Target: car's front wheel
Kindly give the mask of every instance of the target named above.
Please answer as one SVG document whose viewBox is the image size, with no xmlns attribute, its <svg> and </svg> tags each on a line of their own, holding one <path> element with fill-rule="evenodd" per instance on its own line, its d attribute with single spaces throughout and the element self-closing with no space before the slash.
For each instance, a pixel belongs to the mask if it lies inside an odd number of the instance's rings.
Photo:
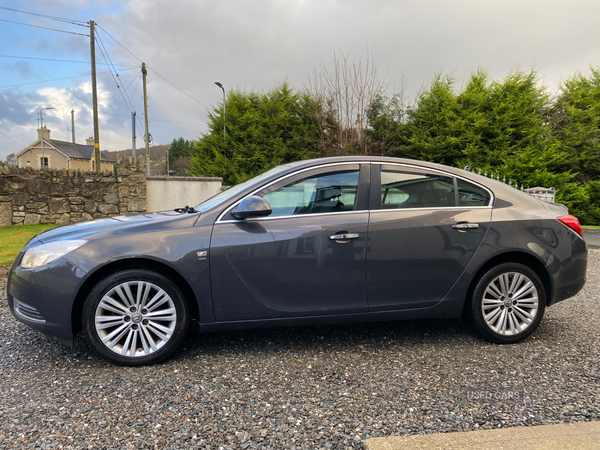
<svg viewBox="0 0 600 450">
<path fill-rule="evenodd" d="M 117 272 L 105 278 L 97 284 L 86 299 L 83 310 L 83 328 L 87 340 L 102 357 L 117 365 L 136 366 L 153 364 L 171 355 L 181 344 L 185 338 L 189 323 L 187 306 L 179 289 L 166 277 L 153 271 L 142 269 L 130 269 Z"/>
<path fill-rule="evenodd" d="M 506 344 L 518 342 L 526 338 L 534 332 L 542 319 L 544 313 L 546 300 L 544 287 L 538 275 L 530 268 L 524 265 L 516 263 L 504 263 L 492 268 L 479 279 L 468 302 L 466 312 L 466 319 L 482 337 L 495 343 Z"/>
</svg>

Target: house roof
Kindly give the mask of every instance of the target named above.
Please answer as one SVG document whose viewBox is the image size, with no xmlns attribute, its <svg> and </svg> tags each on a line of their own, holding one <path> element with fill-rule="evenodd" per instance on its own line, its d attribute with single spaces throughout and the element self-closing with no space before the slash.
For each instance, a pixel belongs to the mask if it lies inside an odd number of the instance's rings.
<svg viewBox="0 0 600 450">
<path fill-rule="evenodd" d="M 50 144 L 67 156 L 71 158 L 84 159 L 90 160 L 93 154 L 94 146 L 92 145 L 86 145 L 76 144 L 64 141 L 55 140 L 51 139 Z"/>
<path fill-rule="evenodd" d="M 69 158 L 91 160 L 94 150 L 94 145 L 86 145 L 51 139 L 44 139 L 44 142 L 48 144 Z M 41 140 L 39 139 L 15 155 L 17 156 L 32 147 L 38 144 Z M 114 160 L 102 158 L 103 161 L 108 162 L 114 162 Z"/>
</svg>

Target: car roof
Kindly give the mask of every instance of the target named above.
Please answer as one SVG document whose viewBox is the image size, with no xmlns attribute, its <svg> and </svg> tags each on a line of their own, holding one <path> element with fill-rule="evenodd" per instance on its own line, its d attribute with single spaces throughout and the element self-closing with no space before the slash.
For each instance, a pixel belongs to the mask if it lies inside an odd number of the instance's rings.
<svg viewBox="0 0 600 450">
<path fill-rule="evenodd" d="M 500 181 L 462 169 L 437 163 L 411 159 L 380 156 L 336 156 L 297 161 L 280 166 L 282 170 L 278 176 L 301 169 L 319 165 L 342 163 L 361 163 L 402 164 L 409 165 L 446 172 L 456 176 L 482 185 L 489 189 L 493 192 L 495 197 L 514 203 L 527 204 L 531 207 L 542 206 L 541 201 L 521 191 L 513 186 L 517 186 L 516 182 L 512 186 Z"/>
</svg>

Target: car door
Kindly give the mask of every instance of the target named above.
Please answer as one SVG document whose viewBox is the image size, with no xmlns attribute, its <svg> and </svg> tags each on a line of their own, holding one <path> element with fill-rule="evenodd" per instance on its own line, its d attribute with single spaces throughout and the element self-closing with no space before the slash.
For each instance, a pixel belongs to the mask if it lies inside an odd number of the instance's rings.
<svg viewBox="0 0 600 450">
<path fill-rule="evenodd" d="M 374 311 L 429 307 L 441 301 L 464 271 L 482 241 L 491 220 L 492 193 L 483 187 L 443 172 L 406 165 L 372 165 L 371 211 L 367 260 L 367 274 L 369 311 Z"/>
<path fill-rule="evenodd" d="M 346 314 L 367 311 L 365 262 L 368 214 L 369 165 L 349 164 L 334 164 L 295 173 L 249 194 L 259 195 L 269 202 L 273 212 L 267 217 L 242 220 L 235 220 L 230 212 L 235 206 L 215 222 L 210 248 L 211 280 L 216 321 L 289 318 L 316 315 Z"/>
</svg>

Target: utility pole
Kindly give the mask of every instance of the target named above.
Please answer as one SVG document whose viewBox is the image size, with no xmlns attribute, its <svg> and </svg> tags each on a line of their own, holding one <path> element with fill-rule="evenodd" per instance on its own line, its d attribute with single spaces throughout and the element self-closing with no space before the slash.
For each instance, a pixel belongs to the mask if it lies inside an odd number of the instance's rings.
<svg viewBox="0 0 600 450">
<path fill-rule="evenodd" d="M 92 85 L 93 107 L 94 137 L 94 156 L 95 172 L 100 173 L 100 155 L 99 136 L 98 111 L 96 77 L 95 48 L 95 33 L 94 35 L 95 22 L 90 19 L 90 41 L 91 63 Z"/>
<path fill-rule="evenodd" d="M 143 86 L 144 106 L 145 128 L 145 144 L 146 148 L 147 168 L 147 176 L 150 176 L 150 163 L 149 142 L 148 119 L 147 97 L 146 80 L 147 71 L 145 63 L 142 63 Z"/>
<path fill-rule="evenodd" d="M 136 138 L 136 131 L 135 127 L 136 113 L 134 110 L 132 113 L 132 158 L 136 159 L 135 158 Z"/>
<path fill-rule="evenodd" d="M 40 119 L 41 139 L 41 149 L 42 153 L 41 164 L 41 169 L 39 170 L 45 169 L 46 165 L 45 163 L 44 148 L 44 132 L 43 125 L 42 110 L 40 110 Z"/>
<path fill-rule="evenodd" d="M 72 127 L 72 143 L 76 144 L 75 143 L 75 123 L 74 114 L 74 110 L 71 111 Z"/>
</svg>

